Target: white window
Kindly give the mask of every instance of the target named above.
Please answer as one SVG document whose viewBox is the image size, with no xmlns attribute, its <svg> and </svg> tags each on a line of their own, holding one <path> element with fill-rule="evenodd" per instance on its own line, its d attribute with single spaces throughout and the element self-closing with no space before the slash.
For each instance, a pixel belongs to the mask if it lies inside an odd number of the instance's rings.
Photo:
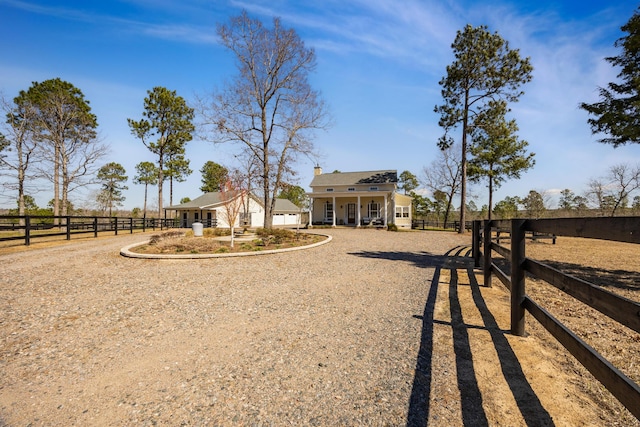
<svg viewBox="0 0 640 427">
<path fill-rule="evenodd" d="M 348 191 L 351 192 L 355 191 L 355 188 L 354 187 L 350 187 L 349 186 Z"/>
<path fill-rule="evenodd" d="M 396 218 L 409 218 L 409 207 L 407 206 L 396 206 Z"/>
<path fill-rule="evenodd" d="M 378 191 L 378 187 L 376 186 L 371 186 L 370 188 L 369 186 L 369 191 Z"/>
<path fill-rule="evenodd" d="M 335 190 L 332 188 L 328 188 L 327 187 L 326 192 L 332 192 Z"/>
<path fill-rule="evenodd" d="M 379 218 L 380 216 L 380 204 L 372 201 L 372 202 L 368 204 L 368 217 L 371 218 Z"/>
</svg>

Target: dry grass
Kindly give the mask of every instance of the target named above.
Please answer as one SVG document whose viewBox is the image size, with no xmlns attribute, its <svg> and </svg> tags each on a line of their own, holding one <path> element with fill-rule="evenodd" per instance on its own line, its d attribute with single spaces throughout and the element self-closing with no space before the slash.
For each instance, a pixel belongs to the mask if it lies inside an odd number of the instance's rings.
<svg viewBox="0 0 640 427">
<path fill-rule="evenodd" d="M 640 245 L 591 239 L 559 237 L 555 246 L 550 241 L 527 243 L 526 250 L 527 257 L 540 261 L 571 275 L 595 284 L 611 292 L 634 301 L 640 301 Z M 527 281 L 527 294 L 572 330 L 636 383 L 640 383 L 640 334 L 624 326 L 586 305 L 575 300 L 556 288 L 538 279 L 530 278 Z M 619 414 L 621 425 L 635 425 L 638 421 L 597 381 L 571 357 L 567 357 L 566 370 L 575 372 L 575 383 L 601 402 L 602 413 Z M 526 326 L 542 334 L 547 334 L 531 317 Z M 549 341 L 560 351 L 564 351 L 550 336 Z"/>
</svg>

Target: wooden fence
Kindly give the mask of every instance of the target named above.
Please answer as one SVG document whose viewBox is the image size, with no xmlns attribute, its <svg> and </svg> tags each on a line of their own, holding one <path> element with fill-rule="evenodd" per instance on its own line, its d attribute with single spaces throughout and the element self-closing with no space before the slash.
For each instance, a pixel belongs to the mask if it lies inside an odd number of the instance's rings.
<svg viewBox="0 0 640 427">
<path fill-rule="evenodd" d="M 86 234 L 92 233 L 95 238 L 101 232 L 114 232 L 116 236 L 119 231 L 128 231 L 132 234 L 134 230 L 152 230 L 179 227 L 179 219 L 110 217 L 88 216 L 10 216 L 0 216 L 0 241 L 16 241 L 23 240 L 25 245 L 30 245 L 32 239 L 43 238 L 62 237 L 69 241 L 73 235 Z"/>
<path fill-rule="evenodd" d="M 599 381 L 637 418 L 640 419 L 640 387 L 525 293 L 525 274 L 530 274 L 549 283 L 567 294 L 636 332 L 640 332 L 640 303 L 617 295 L 591 283 L 566 274 L 549 266 L 526 257 L 526 233 L 600 239 L 631 243 L 640 243 L 640 217 L 619 217 L 615 218 L 580 218 L 531 220 L 527 219 L 483 221 L 473 221 L 473 257 L 477 268 L 483 259 L 484 286 L 490 286 L 493 273 L 511 292 L 511 333 L 521 336 L 525 334 L 525 312 L 529 312 L 549 332 Z M 510 274 L 504 273 L 492 259 L 493 250 L 510 262 Z M 496 231 L 510 229 L 510 249 L 495 242 Z"/>
<path fill-rule="evenodd" d="M 418 229 L 422 230 L 433 229 L 459 230 L 460 222 L 458 221 L 449 221 L 445 224 L 441 221 L 431 221 L 420 219 L 412 219 L 412 229 Z M 468 231 L 472 229 L 472 221 L 465 221 L 465 227 Z"/>
</svg>

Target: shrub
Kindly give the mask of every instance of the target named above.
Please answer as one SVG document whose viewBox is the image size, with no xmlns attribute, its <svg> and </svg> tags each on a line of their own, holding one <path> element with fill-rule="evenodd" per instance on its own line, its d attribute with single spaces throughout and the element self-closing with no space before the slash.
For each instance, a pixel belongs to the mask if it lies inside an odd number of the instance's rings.
<svg viewBox="0 0 640 427">
<path fill-rule="evenodd" d="M 154 245 L 156 245 L 162 241 L 168 239 L 172 239 L 185 236 L 185 233 L 181 231 L 169 231 L 164 233 L 160 234 L 153 235 L 150 237 L 149 244 Z"/>
<path fill-rule="evenodd" d="M 398 228 L 396 224 L 388 224 L 387 230 L 390 231 L 398 231 Z"/>
</svg>

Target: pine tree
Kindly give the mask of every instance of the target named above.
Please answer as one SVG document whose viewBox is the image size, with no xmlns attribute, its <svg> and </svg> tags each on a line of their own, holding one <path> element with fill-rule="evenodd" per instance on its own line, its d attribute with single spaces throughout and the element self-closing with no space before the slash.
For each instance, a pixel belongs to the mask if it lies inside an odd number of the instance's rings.
<svg viewBox="0 0 640 427">
<path fill-rule="evenodd" d="M 497 33 L 490 33 L 486 26 L 473 27 L 468 24 L 462 31 L 458 31 L 452 46 L 455 57 L 454 62 L 447 67 L 447 75 L 440 81 L 443 104 L 435 107 L 435 112 L 440 114 L 439 124 L 446 132 L 439 142 L 441 149 L 449 146 L 454 142 L 448 133 L 459 126 L 462 126 L 461 149 L 462 153 L 461 166 L 461 184 L 460 233 L 465 233 L 465 213 L 466 201 L 468 136 L 472 130 L 471 121 L 475 115 L 484 109 L 489 101 L 499 101 L 516 102 L 523 93 L 520 89 L 521 85 L 532 80 L 532 68 L 528 58 L 522 59 L 517 49 L 511 49 L 508 43 Z"/>
<path fill-rule="evenodd" d="M 489 219 L 491 219 L 493 192 L 508 178 L 520 178 L 521 173 L 531 168 L 535 163 L 534 154 L 525 152 L 529 142 L 519 139 L 516 133 L 518 129 L 515 120 L 506 120 L 506 102 L 502 101 L 495 102 L 491 101 L 488 108 L 476 116 L 472 133 L 472 142 L 469 152 L 473 156 L 469 163 L 468 173 L 471 180 L 478 181 L 484 178 L 488 181 L 489 199 Z"/>
<path fill-rule="evenodd" d="M 622 52 L 617 56 L 604 58 L 614 66 L 622 67 L 618 76 L 620 83 L 609 82 L 608 88 L 599 88 L 600 101 L 592 104 L 582 103 L 581 107 L 594 117 L 587 119 L 593 134 L 602 133 L 608 135 L 600 139 L 599 142 L 611 144 L 615 147 L 629 143 L 640 143 L 640 80 L 639 76 L 640 72 L 640 9 L 638 9 L 627 23 L 621 29 L 629 34 L 615 41 L 615 47 L 622 47 Z"/>
<path fill-rule="evenodd" d="M 155 87 L 147 92 L 149 96 L 144 99 L 144 106 L 143 119 L 136 121 L 128 118 L 128 123 L 133 135 L 140 139 L 151 152 L 157 156 L 158 188 L 158 215 L 161 216 L 163 204 L 163 183 L 166 178 L 165 174 L 172 159 L 177 155 L 184 154 L 184 146 L 191 140 L 195 127 L 192 122 L 194 117 L 194 110 L 186 105 L 186 101 L 181 97 L 176 95 L 176 91 L 171 91 L 163 87 Z"/>
<path fill-rule="evenodd" d="M 101 183 L 101 191 L 98 197 L 98 201 L 109 209 L 109 215 L 111 218 L 113 207 L 120 206 L 125 199 L 121 192 L 129 188 L 124 184 L 128 178 L 126 174 L 126 171 L 123 166 L 115 162 L 110 162 L 99 169 L 97 176 L 97 178 Z"/>
</svg>

